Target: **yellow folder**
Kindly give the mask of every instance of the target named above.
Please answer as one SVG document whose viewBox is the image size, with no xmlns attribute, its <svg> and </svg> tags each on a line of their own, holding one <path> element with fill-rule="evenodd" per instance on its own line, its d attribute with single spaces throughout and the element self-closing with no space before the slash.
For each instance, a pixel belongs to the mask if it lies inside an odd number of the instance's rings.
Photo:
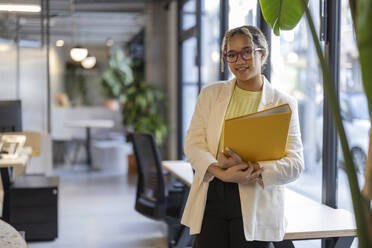
<svg viewBox="0 0 372 248">
<path fill-rule="evenodd" d="M 278 106 L 254 113 L 225 120 L 224 137 L 224 151 L 227 156 L 225 148 L 228 147 L 237 154 L 245 161 L 249 161 L 253 162 L 269 160 L 277 160 L 282 158 L 286 153 L 287 140 L 292 111 L 289 104 L 283 104 Z"/>
</svg>

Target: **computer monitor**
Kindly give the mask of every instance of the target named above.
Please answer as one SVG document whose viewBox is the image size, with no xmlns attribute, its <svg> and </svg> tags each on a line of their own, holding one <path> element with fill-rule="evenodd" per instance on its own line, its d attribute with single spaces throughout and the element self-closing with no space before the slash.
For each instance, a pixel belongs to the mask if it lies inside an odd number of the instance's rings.
<svg viewBox="0 0 372 248">
<path fill-rule="evenodd" d="M 5 101 L 0 101 L 0 133 L 7 132 L 21 132 L 22 130 L 22 118 L 21 101 L 19 100 L 7 100 Z"/>
</svg>

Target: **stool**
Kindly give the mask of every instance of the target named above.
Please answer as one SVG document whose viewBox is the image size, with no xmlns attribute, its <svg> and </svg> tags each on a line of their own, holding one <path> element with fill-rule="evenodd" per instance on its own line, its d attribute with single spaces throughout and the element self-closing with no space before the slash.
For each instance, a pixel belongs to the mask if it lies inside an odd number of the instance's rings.
<svg viewBox="0 0 372 248">
<path fill-rule="evenodd" d="M 125 170 L 127 166 L 127 145 L 123 141 L 113 140 L 94 140 L 92 146 L 92 163 L 94 169 L 114 169 Z"/>
</svg>

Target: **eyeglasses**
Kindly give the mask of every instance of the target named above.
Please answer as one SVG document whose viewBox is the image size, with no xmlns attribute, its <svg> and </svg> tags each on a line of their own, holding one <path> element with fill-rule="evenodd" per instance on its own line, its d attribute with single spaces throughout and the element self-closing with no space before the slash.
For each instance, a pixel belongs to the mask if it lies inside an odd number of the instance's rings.
<svg viewBox="0 0 372 248">
<path fill-rule="evenodd" d="M 224 55 L 225 60 L 229 63 L 235 63 L 238 59 L 239 55 L 240 55 L 242 59 L 246 61 L 251 60 L 253 55 L 252 55 L 254 51 L 261 51 L 265 49 L 263 48 L 254 48 L 256 49 L 249 48 L 245 48 L 238 52 L 233 51 L 225 52 Z"/>
</svg>

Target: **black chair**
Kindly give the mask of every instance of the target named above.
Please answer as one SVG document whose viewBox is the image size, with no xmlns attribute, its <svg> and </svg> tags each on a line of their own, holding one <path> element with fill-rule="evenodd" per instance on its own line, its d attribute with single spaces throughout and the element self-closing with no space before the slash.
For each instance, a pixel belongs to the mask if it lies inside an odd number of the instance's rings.
<svg viewBox="0 0 372 248">
<path fill-rule="evenodd" d="M 132 141 L 137 162 L 138 172 L 138 176 L 136 200 L 135 207 L 136 211 L 147 217 L 157 220 L 165 221 L 168 225 L 168 243 L 169 247 L 173 247 L 181 234 L 183 227 L 180 223 L 181 212 L 183 207 L 185 195 L 185 187 L 180 187 L 178 183 L 176 186 L 167 184 L 164 179 L 164 174 L 162 169 L 160 156 L 153 136 L 149 134 L 134 133 L 129 135 L 129 139 Z"/>
</svg>

